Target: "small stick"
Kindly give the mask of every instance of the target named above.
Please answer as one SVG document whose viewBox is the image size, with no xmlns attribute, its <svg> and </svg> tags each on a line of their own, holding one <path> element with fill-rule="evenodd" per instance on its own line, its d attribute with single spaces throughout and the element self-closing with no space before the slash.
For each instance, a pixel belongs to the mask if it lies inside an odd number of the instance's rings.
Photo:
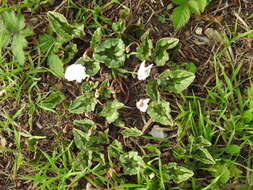
<svg viewBox="0 0 253 190">
<path fill-rule="evenodd" d="M 146 133 L 145 132 L 154 121 L 152 121 L 154 120 L 150 118 L 144 125 L 142 131 L 142 133 Z"/>
</svg>

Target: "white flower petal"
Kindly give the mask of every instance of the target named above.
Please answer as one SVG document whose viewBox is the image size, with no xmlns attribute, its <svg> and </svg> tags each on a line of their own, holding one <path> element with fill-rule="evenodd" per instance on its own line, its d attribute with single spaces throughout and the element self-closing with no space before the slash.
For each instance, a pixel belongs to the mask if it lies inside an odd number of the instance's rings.
<svg viewBox="0 0 253 190">
<path fill-rule="evenodd" d="M 79 64 L 73 64 L 69 66 L 68 66 L 65 72 L 65 76 L 63 77 L 69 81 L 75 81 L 75 80 L 79 83 L 83 82 L 81 81 L 83 80 L 87 77 L 90 77 L 85 73 L 86 69 L 83 65 Z"/>
<path fill-rule="evenodd" d="M 136 104 L 137 109 L 138 109 L 142 112 L 146 112 L 148 108 L 148 104 L 150 100 L 151 99 L 147 98 L 145 99 L 140 99 Z"/>
<path fill-rule="evenodd" d="M 154 125 L 152 129 L 149 134 L 154 137 L 161 138 L 166 138 L 167 136 L 168 135 L 164 132 L 163 128 L 159 127 L 158 125 Z"/>
<path fill-rule="evenodd" d="M 151 70 L 153 66 L 153 64 L 149 65 L 150 66 L 145 67 L 145 62 L 144 60 L 141 64 L 137 73 L 137 76 L 138 80 L 145 80 L 150 74 Z"/>
</svg>

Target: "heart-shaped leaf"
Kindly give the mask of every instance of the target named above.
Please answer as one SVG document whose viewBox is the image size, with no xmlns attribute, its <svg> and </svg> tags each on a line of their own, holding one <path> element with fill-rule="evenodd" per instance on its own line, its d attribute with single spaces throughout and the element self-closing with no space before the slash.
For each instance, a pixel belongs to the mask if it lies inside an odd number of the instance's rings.
<svg viewBox="0 0 253 190">
<path fill-rule="evenodd" d="M 125 46 L 124 42 L 121 39 L 115 38 L 111 39 L 109 39 L 103 42 L 96 47 L 93 55 L 94 59 L 98 62 L 102 62 L 103 63 L 109 68 L 116 69 L 114 68 L 119 68 L 124 65 L 125 59 Z"/>
<path fill-rule="evenodd" d="M 58 56 L 54 54 L 50 54 L 50 56 L 48 58 L 48 63 L 50 71 L 57 77 L 61 78 L 64 77 L 64 69 L 63 64 L 61 60 Z"/>
<path fill-rule="evenodd" d="M 188 71 L 182 70 L 176 70 L 172 71 L 168 70 L 166 70 L 158 76 L 161 78 L 161 82 L 160 85 L 162 90 L 166 91 L 179 93 L 186 89 L 190 84 L 194 81 L 195 77 L 194 73 Z"/>
<path fill-rule="evenodd" d="M 171 116 L 170 113 L 171 112 L 169 103 L 163 100 L 158 102 L 157 101 L 153 101 L 149 106 L 148 109 L 148 113 L 151 118 L 155 121 L 160 123 L 164 125 L 173 125 L 173 121 Z"/>
<path fill-rule="evenodd" d="M 69 112 L 72 113 L 79 114 L 89 112 L 91 112 L 95 110 L 95 107 L 97 103 L 97 101 L 93 94 L 89 92 L 87 92 L 83 95 L 78 97 L 70 104 L 69 108 Z"/>
<path fill-rule="evenodd" d="M 179 40 L 175 38 L 163 38 L 157 41 L 155 50 L 153 55 L 154 61 L 158 66 L 163 66 L 169 59 L 169 55 L 167 51 L 168 49 L 172 49 L 173 48 L 178 44 Z"/>
<path fill-rule="evenodd" d="M 147 61 L 152 54 L 153 44 L 152 45 L 152 41 L 153 40 L 149 39 L 149 31 L 145 32 L 141 37 L 141 43 L 137 49 L 136 51 L 137 53 L 137 55 L 136 55 L 139 59 Z"/>
<path fill-rule="evenodd" d="M 174 9 L 170 18 L 171 18 L 172 21 L 175 28 L 178 29 L 183 26 L 189 21 L 190 17 L 190 10 L 188 6 L 183 4 L 179 6 Z"/>
<path fill-rule="evenodd" d="M 50 25 L 51 24 L 53 31 L 57 34 L 60 39 L 59 40 L 63 43 L 69 41 L 74 38 L 81 37 L 83 34 L 84 36 L 84 26 L 83 24 L 73 25 L 69 24 L 67 19 L 61 14 L 57 12 L 49 11 L 48 10 L 47 14 Z"/>
<path fill-rule="evenodd" d="M 117 120 L 119 116 L 118 109 L 122 108 L 125 105 L 117 100 L 113 100 L 113 101 L 107 103 L 105 107 L 103 109 L 100 114 L 101 116 L 105 117 L 108 123 L 111 123 Z"/>
</svg>

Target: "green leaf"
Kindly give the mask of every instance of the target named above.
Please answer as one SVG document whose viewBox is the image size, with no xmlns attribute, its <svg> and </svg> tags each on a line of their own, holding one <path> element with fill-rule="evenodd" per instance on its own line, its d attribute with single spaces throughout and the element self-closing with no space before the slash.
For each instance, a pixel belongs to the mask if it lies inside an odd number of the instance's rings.
<svg viewBox="0 0 253 190">
<path fill-rule="evenodd" d="M 69 111 L 70 113 L 79 114 L 84 113 L 91 112 L 95 110 L 95 107 L 97 103 L 97 101 L 93 94 L 89 92 L 87 92 L 83 95 L 78 97 L 71 103 L 69 107 Z"/>
<path fill-rule="evenodd" d="M 226 146 L 223 150 L 227 153 L 230 154 L 239 154 L 241 149 L 241 147 L 237 145 L 233 144 L 231 145 Z"/>
<path fill-rule="evenodd" d="M 154 101 L 149 105 L 147 113 L 148 113 L 151 118 L 155 121 L 160 123 L 164 125 L 173 125 L 173 121 L 171 116 L 170 113 L 171 112 L 169 103 L 163 100 L 158 102 L 156 101 Z"/>
<path fill-rule="evenodd" d="M 126 125 L 125 122 L 119 119 L 118 119 L 112 123 L 116 126 L 123 127 Z"/>
<path fill-rule="evenodd" d="M 55 43 L 56 39 L 55 38 L 51 36 L 46 34 L 43 34 L 39 36 L 39 45 L 38 45 L 40 49 L 43 53 L 49 53 L 49 52 L 53 47 Z"/>
<path fill-rule="evenodd" d="M 74 120 L 74 125 L 81 127 L 82 127 L 82 131 L 86 132 L 87 134 L 88 130 L 93 129 L 93 130 L 96 129 L 96 125 L 92 120 L 86 119 L 82 119 L 84 120 Z"/>
<path fill-rule="evenodd" d="M 7 47 L 11 40 L 11 35 L 7 30 L 1 29 L 0 32 L 0 52 L 1 50 L 1 49 Z M 1 24 L 0 26 L 1 28 Z"/>
<path fill-rule="evenodd" d="M 245 123 L 250 123 L 253 119 L 253 109 L 252 108 L 247 110 L 241 114 L 242 118 Z"/>
<path fill-rule="evenodd" d="M 167 51 L 168 49 L 172 49 L 173 48 L 178 44 L 179 40 L 175 38 L 163 38 L 157 41 L 155 50 L 153 55 L 154 59 L 154 62 L 159 66 L 163 66 L 169 59 L 169 55 Z"/>
<path fill-rule="evenodd" d="M 225 184 L 227 183 L 230 178 L 231 174 L 230 175 L 230 171 L 226 165 L 227 164 L 218 164 L 214 166 L 213 167 L 208 169 L 209 170 L 210 170 L 214 177 L 220 176 L 219 181 L 220 183 Z"/>
<path fill-rule="evenodd" d="M 93 156 L 93 152 L 89 150 L 80 148 L 81 151 L 78 154 L 71 164 L 73 165 L 73 168 L 85 171 L 91 168 L 92 166 L 92 161 L 94 160 Z"/>
<path fill-rule="evenodd" d="M 194 175 L 193 171 L 181 166 L 177 166 L 177 163 L 173 162 L 172 162 L 165 166 L 164 167 L 164 179 L 167 181 L 173 180 L 176 183 L 181 183 L 188 180 L 189 179 Z"/>
<path fill-rule="evenodd" d="M 25 61 L 25 53 L 23 49 L 27 46 L 27 42 L 25 38 L 33 34 L 31 30 L 29 29 L 25 29 L 15 34 L 12 41 L 11 49 L 14 56 L 17 61 L 20 65 L 24 65 Z"/>
<path fill-rule="evenodd" d="M 146 88 L 146 92 L 149 97 L 153 100 L 158 101 L 160 99 L 160 95 L 158 89 L 159 80 L 148 80 L 148 82 Z"/>
<path fill-rule="evenodd" d="M 174 92 L 179 93 L 186 89 L 190 84 L 194 81 L 195 77 L 194 73 L 183 70 L 176 70 L 172 71 L 168 70 L 166 70 L 160 74 L 159 77 L 161 78 L 161 82 L 160 85 L 162 90 L 170 92 Z"/>
<path fill-rule="evenodd" d="M 130 14 L 130 9 L 127 7 L 122 7 L 125 9 L 121 9 L 119 12 L 119 17 L 122 19 L 126 19 Z"/>
<path fill-rule="evenodd" d="M 196 146 L 209 147 L 212 145 L 211 142 L 206 139 L 202 136 L 195 137 L 191 136 L 189 136 L 189 141 L 192 141 L 192 144 L 195 144 Z"/>
<path fill-rule="evenodd" d="M 202 147 L 198 147 L 198 148 L 195 153 L 194 152 L 193 158 L 200 161 L 201 162 L 205 164 L 214 164 L 216 163 L 212 156 L 207 149 Z"/>
<path fill-rule="evenodd" d="M 242 170 L 237 167 L 239 166 L 237 166 L 233 163 L 232 163 L 228 165 L 230 173 L 231 178 L 232 177 L 239 178 L 242 174 Z"/>
<path fill-rule="evenodd" d="M 111 158 L 113 158 L 111 157 L 117 158 L 123 153 L 124 153 L 122 144 L 117 140 L 114 140 L 108 147 L 108 153 Z"/>
<path fill-rule="evenodd" d="M 65 98 L 64 94 L 59 91 L 53 91 L 39 103 L 39 106 L 43 109 L 50 111 L 56 107 L 56 105 L 57 105 L 62 102 Z"/>
<path fill-rule="evenodd" d="M 84 28 L 83 24 L 74 25 L 70 25 L 65 17 L 61 14 L 56 12 L 50 11 L 48 11 L 47 14 L 50 25 L 51 24 L 53 31 L 57 34 L 60 39 L 59 40 L 63 43 L 69 41 L 74 38 L 80 37 L 84 35 L 83 27 Z"/>
<path fill-rule="evenodd" d="M 250 19 L 253 18 L 253 13 L 252 13 L 246 18 Z"/>
<path fill-rule="evenodd" d="M 185 69 L 190 72 L 195 73 L 197 72 L 197 66 L 195 64 L 191 63 L 184 63 L 185 65 Z"/>
<path fill-rule="evenodd" d="M 82 57 L 78 59 L 75 63 L 76 64 L 80 64 L 85 66 L 86 70 L 86 74 L 88 74 L 90 76 L 94 76 L 99 72 L 100 68 L 100 63 L 90 59 L 86 60 Z"/>
<path fill-rule="evenodd" d="M 195 73 L 197 72 L 197 68 L 195 64 L 194 63 L 184 62 L 180 62 L 178 63 L 174 63 L 170 64 L 170 70 L 185 70 L 190 72 Z"/>
<path fill-rule="evenodd" d="M 84 65 L 86 69 L 86 73 L 90 76 L 94 76 L 99 72 L 100 68 L 100 63 L 98 62 L 88 61 L 90 62 L 85 62 Z"/>
<path fill-rule="evenodd" d="M 24 29 L 25 25 L 25 21 L 24 16 L 19 14 L 20 15 L 15 15 L 15 13 L 13 11 L 9 12 L 6 11 L 1 13 L 1 17 L 6 28 L 6 29 L 12 33 L 15 33 L 20 31 L 20 30 Z"/>
<path fill-rule="evenodd" d="M 75 144 L 78 149 L 82 150 L 82 149 L 84 150 L 86 146 L 88 141 L 89 141 L 90 137 L 91 136 L 87 133 L 84 133 L 84 132 L 78 129 L 73 129 L 72 134 L 73 132 L 74 140 Z"/>
<path fill-rule="evenodd" d="M 136 55 L 139 59 L 144 60 L 146 60 L 147 61 L 152 54 L 153 44 L 152 45 L 152 41 L 153 40 L 149 39 L 149 31 L 145 32 L 141 37 L 141 42 L 140 46 L 136 48 L 137 55 Z"/>
<path fill-rule="evenodd" d="M 186 0 L 172 0 L 172 2 L 177 3 L 175 4 L 181 5 L 186 3 Z"/>
<path fill-rule="evenodd" d="M 147 149 L 146 154 L 146 156 L 151 157 L 160 157 L 161 154 L 160 147 L 157 146 L 159 145 L 157 145 L 151 144 L 153 145 L 148 145 L 142 146 L 142 148 Z"/>
<path fill-rule="evenodd" d="M 201 13 L 199 5 L 197 1 L 195 0 L 190 0 L 187 2 L 191 11 L 192 12 L 199 15 Z"/>
<path fill-rule="evenodd" d="M 120 164 L 123 168 L 124 174 L 129 175 L 135 175 L 143 171 L 145 167 L 145 164 L 141 157 L 142 156 L 139 156 L 137 152 L 131 151 L 129 152 L 124 154 L 120 156 L 119 161 L 120 159 Z"/>
<path fill-rule="evenodd" d="M 188 6 L 184 5 L 181 5 L 179 6 L 173 10 L 173 12 L 171 16 L 171 19 L 175 28 L 178 29 L 183 26 L 189 21 L 190 17 L 190 10 Z"/>
<path fill-rule="evenodd" d="M 125 20 L 121 19 L 118 21 L 113 23 L 112 26 L 113 31 L 120 34 L 123 34 L 126 29 L 126 24 Z"/>
<path fill-rule="evenodd" d="M 199 9 L 201 13 L 204 12 L 205 9 L 208 3 L 207 0 L 196 0 L 198 4 L 199 8 Z"/>
<path fill-rule="evenodd" d="M 101 43 L 102 39 L 102 34 L 103 36 L 102 31 L 102 30 L 99 26 L 99 29 L 98 27 L 92 36 L 92 40 L 91 38 L 90 44 L 91 48 L 93 48 L 94 49 L 97 45 Z"/>
<path fill-rule="evenodd" d="M 199 15 L 200 13 L 201 15 L 202 11 L 203 13 L 207 5 L 207 0 L 190 0 L 187 2 L 189 7 L 191 11 L 192 12 Z"/>
<path fill-rule="evenodd" d="M 12 33 L 14 34 L 12 39 L 11 48 L 13 55 L 15 59 L 20 65 L 24 65 L 25 61 L 25 54 L 24 50 L 27 46 L 27 42 L 25 38 L 28 36 L 32 35 L 33 33 L 30 29 L 26 28 L 25 30 L 25 21 L 23 16 L 21 15 L 17 15 L 16 16 L 14 12 L 9 12 L 5 11 L 7 12 L 2 12 L 0 15 L 1 20 L 0 25 L 1 29 L 0 34 L 0 40 L 1 40 L 0 44 L 0 48 L 5 47 L 10 43 Z"/>
<path fill-rule="evenodd" d="M 117 100 L 113 100 L 113 101 L 108 102 L 103 109 L 100 114 L 103 117 L 105 117 L 108 123 L 111 123 L 117 120 L 119 116 L 118 109 L 122 108 L 125 105 Z"/>
<path fill-rule="evenodd" d="M 142 131 L 138 130 L 140 129 L 134 128 L 129 128 L 124 130 L 120 133 L 125 137 L 134 136 L 141 136 L 142 135 Z"/>
<path fill-rule="evenodd" d="M 48 64 L 49 68 L 52 73 L 53 74 L 57 77 L 61 78 L 64 77 L 64 69 L 63 64 L 61 60 L 57 55 L 53 54 L 51 54 L 50 56 L 49 54 L 48 60 Z"/>
<path fill-rule="evenodd" d="M 108 68 L 119 68 L 124 65 L 125 59 L 125 46 L 124 42 L 121 39 L 115 38 L 111 39 L 109 39 L 103 42 L 96 47 L 94 52 L 93 55 L 93 56 L 96 61 L 104 63 Z"/>
<path fill-rule="evenodd" d="M 100 94 L 105 98 L 110 98 L 112 93 L 110 87 L 110 81 L 107 79 L 105 80 L 101 83 L 98 91 L 100 96 Z"/>
<path fill-rule="evenodd" d="M 65 64 L 70 62 L 74 57 L 78 51 L 77 46 L 77 45 L 73 43 L 71 43 L 67 44 L 64 48 L 64 56 L 63 61 Z"/>
<path fill-rule="evenodd" d="M 85 93 L 91 91 L 92 91 L 92 90 L 97 88 L 99 84 L 99 82 L 88 81 L 84 81 L 83 83 L 82 81 L 82 89 L 83 93 Z"/>
</svg>

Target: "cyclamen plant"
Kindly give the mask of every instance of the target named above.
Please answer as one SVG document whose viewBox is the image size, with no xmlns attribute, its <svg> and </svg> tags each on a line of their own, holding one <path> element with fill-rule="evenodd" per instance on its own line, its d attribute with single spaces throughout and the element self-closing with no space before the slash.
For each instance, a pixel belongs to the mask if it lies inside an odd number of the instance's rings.
<svg viewBox="0 0 253 190">
<path fill-rule="evenodd" d="M 81 83 L 81 95 L 77 97 L 72 101 L 67 104 L 69 113 L 74 114 L 82 114 L 89 115 L 92 111 L 96 117 L 104 118 L 104 126 L 118 126 L 125 127 L 125 124 L 121 117 L 119 110 L 126 106 L 116 98 L 112 83 L 117 77 L 124 77 L 129 74 L 134 74 L 133 81 L 137 78 L 142 85 L 146 85 L 146 92 L 141 99 L 136 100 L 136 109 L 149 118 L 152 123 L 168 126 L 175 125 L 171 114 L 170 103 L 163 98 L 159 91 L 166 91 L 176 93 L 180 93 L 184 90 L 191 84 L 195 77 L 194 73 L 180 69 L 175 70 L 171 68 L 167 69 L 160 73 L 156 73 L 156 78 L 150 74 L 153 66 L 165 68 L 170 67 L 169 56 L 169 50 L 173 49 L 178 46 L 179 40 L 175 38 L 168 37 L 159 39 L 154 46 L 152 41 L 149 37 L 149 31 L 145 32 L 141 37 L 141 42 L 138 46 L 135 51 L 130 52 L 126 43 L 121 37 L 125 29 L 124 22 L 120 21 L 113 25 L 114 38 L 109 38 L 103 34 L 102 28 L 98 28 L 94 33 L 91 40 L 89 49 L 92 53 L 89 57 L 86 53 L 76 61 L 68 66 L 63 65 L 73 61 L 74 56 L 76 53 L 75 45 L 70 39 L 81 37 L 83 34 L 81 29 L 83 26 L 70 25 L 64 17 L 60 13 L 49 12 L 48 15 L 51 26 L 59 38 L 54 38 L 50 36 L 43 36 L 41 40 L 51 41 L 51 47 L 44 47 L 43 51 L 49 55 L 48 58 L 49 71 L 56 76 L 61 78 L 65 78 L 67 81 Z M 108 148 L 110 160 L 120 156 L 120 162 L 125 174 L 131 175 L 135 175 L 144 170 L 144 162 L 137 152 L 126 154 L 122 154 L 123 151 L 119 142 L 114 145 L 120 148 L 116 151 L 110 149 L 113 147 Z M 96 147 L 96 142 L 90 142 L 91 135 L 96 133 L 99 138 L 103 139 L 103 143 L 107 142 L 106 138 L 101 136 L 100 132 L 95 130 L 96 124 L 91 120 L 87 118 L 81 120 L 75 120 L 73 124 L 87 127 L 87 130 L 83 131 L 78 129 L 73 130 L 74 140 L 76 145 L 80 150 L 80 154 L 87 154 L 82 151 L 92 144 Z M 140 129 L 133 127 L 120 131 L 125 138 L 132 136 L 139 136 L 143 135 L 144 128 Z M 124 67 L 125 62 L 134 57 L 140 60 L 135 63 L 140 65 L 137 72 L 129 71 Z M 159 126 L 152 129 L 150 135 L 159 138 L 167 138 L 163 130 Z M 102 66 L 107 68 L 107 78 L 103 81 L 95 79 L 97 75 L 101 70 Z M 58 51 L 63 50 L 69 53 L 67 59 L 59 58 Z M 63 95 L 55 93 L 50 98 L 61 97 L 62 102 Z M 49 100 L 45 100 L 41 107 L 45 108 Z M 55 104 L 48 109 L 52 110 L 55 106 Z M 68 44 L 68 48 L 66 50 L 66 44 Z M 114 167 L 112 161 L 111 166 Z M 143 164 L 143 168 L 140 164 Z"/>
<path fill-rule="evenodd" d="M 104 40 L 102 31 L 99 27 L 94 33 L 90 44 L 94 54 L 90 57 L 85 54 L 73 64 L 67 67 L 64 74 L 63 62 L 56 54 L 60 46 L 68 40 L 83 35 L 79 27 L 73 26 L 69 24 L 63 15 L 53 12 L 49 12 L 48 15 L 50 23 L 56 33 L 59 29 L 61 32 L 57 33 L 61 39 L 56 43 L 57 47 L 49 56 L 49 67 L 53 74 L 59 77 L 64 76 L 67 81 L 75 81 L 79 83 L 90 76 L 94 76 L 100 71 L 100 64 L 104 64 L 107 68 L 111 70 L 113 74 L 120 72 L 127 73 L 132 73 L 132 72 L 124 69 L 125 60 L 135 56 L 142 61 L 137 72 L 137 79 L 144 82 L 150 77 L 151 70 L 154 64 L 158 67 L 167 65 L 169 60 L 169 55 L 168 50 L 174 48 L 178 45 L 179 40 L 175 38 L 162 38 L 157 41 L 156 46 L 153 46 L 153 42 L 149 38 L 149 31 L 144 33 L 141 38 L 141 42 L 135 52 L 126 52 L 127 45 L 125 43 L 121 38 L 112 38 Z M 161 98 L 159 94 L 159 90 L 180 93 L 190 85 L 195 78 L 194 73 L 183 70 L 166 70 L 160 74 L 151 87 L 148 79 L 147 91 L 147 95 L 149 98 L 139 100 L 136 104 L 136 108 L 143 112 L 147 112 L 150 117 L 156 122 L 166 125 L 173 125 L 173 121 L 170 112 L 169 103 Z M 82 113 L 94 111 L 96 108 L 98 93 L 91 89 L 88 91 L 84 91 L 84 95 L 76 98 L 70 105 L 69 111 L 72 113 Z M 116 123 L 120 116 L 117 110 L 124 106 L 122 103 L 109 101 L 107 105 L 103 110 L 100 115 L 105 118 L 110 123 Z M 124 22 L 120 22 L 121 30 L 114 33 L 118 35 L 125 31 L 123 29 Z M 114 119 L 110 119 L 106 116 L 113 115 Z M 146 66 L 146 62 L 153 63 Z M 90 97 L 91 102 L 85 97 Z M 72 36 L 70 31 L 75 32 Z M 59 24 L 63 26 L 58 29 Z"/>
</svg>

